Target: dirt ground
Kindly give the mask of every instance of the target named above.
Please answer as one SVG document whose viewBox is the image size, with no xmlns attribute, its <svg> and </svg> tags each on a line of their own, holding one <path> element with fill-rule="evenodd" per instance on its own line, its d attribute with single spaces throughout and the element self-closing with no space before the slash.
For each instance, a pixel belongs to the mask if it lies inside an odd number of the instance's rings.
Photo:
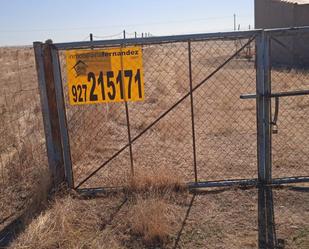
<svg viewBox="0 0 309 249">
<path fill-rule="evenodd" d="M 173 193 L 169 196 L 159 197 L 166 205 L 172 223 L 170 232 L 163 244 L 146 244 L 139 234 L 133 234 L 127 217 L 132 215 L 135 198 L 119 195 L 83 200 L 78 198 L 68 201 L 64 198 L 56 204 L 51 201 L 50 208 L 31 223 L 29 229 L 13 244 L 11 248 L 39 248 L 34 242 L 36 236 L 29 237 L 31 229 L 38 228 L 41 223 L 53 226 L 49 218 L 69 202 L 73 204 L 61 215 L 72 212 L 88 225 L 81 232 L 80 238 L 91 231 L 93 242 L 100 243 L 103 230 L 109 244 L 119 248 L 257 248 L 257 191 L 253 189 L 242 190 L 230 189 L 216 189 L 195 193 Z M 215 74 L 193 93 L 194 109 L 196 157 L 198 180 L 249 179 L 257 177 L 255 100 L 240 100 L 240 94 L 255 93 L 255 62 L 241 53 Z M 43 175 L 37 169 L 46 168 L 46 157 L 24 158 L 20 175 L 12 177 L 8 172 L 15 172 L 19 170 L 7 162 L 18 161 L 22 156 L 20 144 L 35 144 L 27 155 L 34 154 L 36 142 L 41 145 L 44 139 L 32 50 L 28 48 L 18 49 L 1 48 L 1 77 L 0 84 L 4 86 L 0 102 L 2 117 L 7 117 L 2 128 L 7 136 L 0 135 L 4 146 L 0 157 L 2 177 L 0 197 L 2 211 L 0 221 L 25 208 L 37 185 Z M 66 104 L 75 186 L 128 142 L 126 117 L 124 103 L 111 103 L 103 105 L 79 106 L 69 106 L 66 95 Z M 129 103 L 130 127 L 133 139 L 179 99 L 188 92 L 190 86 L 187 43 L 144 46 L 143 53 L 145 88 L 145 101 L 141 103 Z M 134 169 L 138 172 L 157 172 L 160 167 L 172 172 L 183 182 L 190 182 L 194 180 L 191 102 L 189 96 L 132 144 Z M 273 135 L 273 177 L 309 175 L 309 121 L 309 98 L 305 96 L 281 99 L 278 120 L 278 134 Z M 275 213 L 277 237 L 286 240 L 286 248 L 307 248 L 309 241 L 309 225 L 308 192 L 285 189 L 274 189 Z M 192 85 L 196 86 L 232 55 L 240 45 L 234 41 L 192 42 Z M 130 176 L 130 155 L 128 147 L 81 187 L 117 187 L 127 183 Z M 272 91 L 304 90 L 309 88 L 309 72 L 302 70 L 272 69 Z M 65 238 L 61 248 L 102 248 L 88 242 L 82 247 L 82 241 L 71 245 Z M 63 80 L 66 81 L 64 56 L 61 54 Z M 13 92 L 23 92 L 10 100 L 8 89 Z M 87 209 L 95 211 L 95 215 L 82 217 Z M 12 135 L 18 142 L 8 143 L 8 133 Z M 11 146 L 18 148 L 7 161 Z M 17 77 L 20 83 L 15 90 L 11 87 Z M 11 118 L 18 117 L 18 126 L 12 125 Z M 57 241 L 51 241 L 51 248 L 58 248 Z M 99 225 L 99 229 L 94 233 L 91 227 Z M 66 84 L 63 92 L 67 94 Z M 26 134 L 30 130 L 31 138 Z M 12 188 L 12 178 L 15 183 Z"/>
</svg>

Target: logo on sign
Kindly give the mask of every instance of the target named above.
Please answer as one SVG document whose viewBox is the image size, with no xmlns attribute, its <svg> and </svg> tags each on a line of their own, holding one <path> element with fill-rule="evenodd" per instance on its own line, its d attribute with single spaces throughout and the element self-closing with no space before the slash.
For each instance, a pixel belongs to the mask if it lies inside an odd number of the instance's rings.
<svg viewBox="0 0 309 249">
<path fill-rule="evenodd" d="M 87 67 L 88 67 L 86 63 L 81 60 L 80 60 L 73 66 L 73 70 L 74 69 L 76 73 L 76 77 L 84 75 L 86 75 L 87 71 Z"/>
</svg>

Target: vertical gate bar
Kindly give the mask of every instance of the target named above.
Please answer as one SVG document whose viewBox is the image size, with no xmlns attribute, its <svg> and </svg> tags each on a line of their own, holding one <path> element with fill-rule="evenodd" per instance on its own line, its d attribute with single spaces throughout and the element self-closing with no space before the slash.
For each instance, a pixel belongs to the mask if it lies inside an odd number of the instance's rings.
<svg viewBox="0 0 309 249">
<path fill-rule="evenodd" d="M 125 88 L 124 79 L 123 60 L 123 56 L 122 54 L 123 44 L 121 47 L 121 57 L 120 55 L 121 61 L 121 74 L 122 88 L 124 93 L 124 97 L 126 116 L 127 128 L 129 147 L 130 163 L 131 171 L 131 175 L 134 176 L 134 167 L 133 154 L 132 145 L 131 132 L 130 121 L 129 110 L 126 96 L 126 92 Z M 125 31 L 123 31 L 124 37 L 125 40 Z"/>
<path fill-rule="evenodd" d="M 265 151 L 266 157 L 266 163 L 265 167 L 266 171 L 266 181 L 268 185 L 271 182 L 272 178 L 272 120 L 271 97 L 271 64 L 270 60 L 271 48 L 271 44 L 270 33 L 266 33 L 265 37 L 264 66 L 265 70 L 264 71 L 264 82 L 265 88 L 264 86 L 265 92 L 264 91 L 265 111 L 264 121 L 265 129 L 265 144 L 266 144 L 265 148 L 266 152 Z"/>
<path fill-rule="evenodd" d="M 130 161 L 131 169 L 131 173 L 133 177 L 134 175 L 134 168 L 133 155 L 132 146 L 131 137 L 130 124 L 129 111 L 127 101 L 125 101 L 126 117 L 127 122 L 127 126 L 129 146 Z"/>
<path fill-rule="evenodd" d="M 256 108 L 257 130 L 257 159 L 258 181 L 259 185 L 258 190 L 258 249 L 266 249 L 266 236 L 265 205 L 265 199 L 264 188 L 261 184 L 265 178 L 265 164 L 263 163 L 265 160 L 263 139 L 264 139 L 263 120 L 264 115 L 263 112 L 263 98 L 264 72 L 263 56 L 264 50 L 264 32 L 263 32 L 256 36 L 256 100 Z"/>
<path fill-rule="evenodd" d="M 51 170 L 54 187 L 58 187 L 65 179 L 64 163 L 63 152 L 60 130 L 59 117 L 56 100 L 55 83 L 52 60 L 51 49 L 51 44 L 47 43 L 34 43 L 36 54 L 36 58 L 38 73 L 38 78 L 40 90 L 40 94 L 44 121 L 44 126 L 47 148 L 48 155 L 49 159 L 49 166 Z M 43 112 L 48 111 L 45 113 Z"/>
<path fill-rule="evenodd" d="M 257 37 L 256 41 L 257 51 L 257 64 L 256 95 L 257 125 L 257 139 L 258 173 L 259 188 L 258 201 L 258 216 L 259 238 L 259 249 L 267 249 L 269 245 L 273 245 L 274 243 L 273 238 L 274 228 L 272 211 L 273 209 L 273 203 L 269 199 L 270 196 L 267 189 L 267 184 L 271 183 L 271 100 L 270 96 L 271 92 L 270 67 L 270 38 L 269 33 L 262 31 Z"/>
<path fill-rule="evenodd" d="M 264 115 L 266 130 L 265 128 L 266 136 L 266 167 L 265 165 L 266 173 L 266 184 L 269 185 L 272 181 L 272 119 L 271 96 L 271 33 L 267 32 L 265 36 L 264 66 L 265 70 L 264 72 L 264 76 L 265 94 L 264 92 L 265 100 L 265 117 Z M 267 243 L 270 248 L 275 248 L 276 244 L 277 244 L 275 227 L 274 220 L 274 208 L 272 188 L 271 186 L 266 186 L 266 212 L 267 218 L 266 216 L 267 224 Z"/>
<path fill-rule="evenodd" d="M 271 92 L 270 69 L 270 39 L 268 33 L 263 31 L 260 35 L 257 36 L 257 80 L 256 78 L 257 103 L 256 107 L 257 109 L 257 141 L 258 163 L 258 178 L 261 183 L 269 183 L 271 179 L 271 100 L 270 96 Z"/>
<path fill-rule="evenodd" d="M 193 87 L 192 66 L 191 47 L 191 41 L 188 41 L 188 50 L 189 68 L 189 72 L 190 90 L 190 94 L 191 112 L 191 116 L 192 130 L 193 156 L 194 169 L 195 183 L 197 183 L 198 179 L 197 171 L 196 152 L 196 148 L 195 129 L 195 122 L 194 113 L 194 109 L 193 90 L 192 92 Z"/>
<path fill-rule="evenodd" d="M 51 50 L 53 69 L 55 88 L 57 107 L 59 118 L 60 131 L 63 151 L 63 152 L 65 175 L 67 183 L 70 188 L 74 188 L 74 182 L 73 178 L 72 165 L 70 147 L 69 139 L 66 113 L 64 101 L 64 95 L 63 91 L 62 82 L 61 72 L 58 52 L 51 44 Z"/>
</svg>

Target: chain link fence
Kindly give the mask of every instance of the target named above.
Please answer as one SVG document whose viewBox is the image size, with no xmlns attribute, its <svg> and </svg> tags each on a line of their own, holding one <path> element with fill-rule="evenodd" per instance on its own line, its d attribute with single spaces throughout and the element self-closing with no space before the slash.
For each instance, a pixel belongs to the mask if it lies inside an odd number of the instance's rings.
<svg viewBox="0 0 309 249">
<path fill-rule="evenodd" d="M 240 94 L 255 91 L 255 76 L 254 41 L 247 42 L 250 37 L 242 39 L 225 39 L 143 45 L 143 59 L 145 90 L 145 100 L 141 102 L 128 102 L 129 126 L 127 123 L 124 103 L 109 103 L 104 105 L 72 106 L 66 100 L 66 104 L 75 184 L 77 184 L 104 162 L 108 160 L 129 142 L 127 133 L 129 128 L 133 139 L 142 133 L 142 139 L 138 139 L 132 143 L 132 157 L 135 171 L 154 171 L 160 168 L 168 169 L 181 177 L 184 182 L 199 180 L 215 180 L 256 178 L 256 109 L 254 101 L 246 102 L 240 99 Z M 130 156 L 129 148 L 124 150 L 121 156 L 114 159 L 87 181 L 87 187 L 116 186 L 123 183 L 130 176 Z M 61 53 L 61 63 L 65 69 L 65 58 Z M 66 82 L 66 72 L 62 70 L 63 82 Z M 190 89 L 199 86 L 199 89 L 190 94 Z M 206 79 L 208 80 L 203 85 L 197 86 Z M 64 83 L 64 94 L 68 92 Z"/>
<path fill-rule="evenodd" d="M 292 96 L 282 97 L 277 100 L 273 99 L 273 115 L 275 119 L 275 110 L 277 105 L 278 112 L 276 124 L 273 127 L 274 131 L 272 136 L 273 142 L 272 148 L 273 158 L 273 177 L 288 177 L 309 176 L 309 143 L 308 139 L 309 133 L 309 125 L 308 121 L 309 115 L 309 95 L 301 95 L 299 96 Z M 297 53 L 301 47 L 301 41 L 309 41 L 309 35 L 305 34 L 299 35 L 298 33 L 293 36 L 289 35 L 273 36 L 271 41 L 272 47 L 272 59 L 271 82 L 273 93 L 280 92 L 305 91 L 309 89 L 309 63 L 305 60 L 301 54 Z M 295 43 L 296 38 L 300 40 Z M 297 49 L 293 49 L 296 45 Z"/>
<path fill-rule="evenodd" d="M 307 92 L 309 88 L 309 75 L 308 71 L 309 67 L 308 59 L 300 51 L 304 52 L 308 47 L 303 45 L 309 41 L 309 37 L 308 33 L 295 32 L 294 34 L 276 35 L 271 35 L 271 86 L 272 94 L 281 93 L 300 93 L 300 95 L 285 96 L 272 99 L 273 130 L 272 141 L 272 174 L 273 178 L 296 177 L 309 176 L 309 127 L 308 123 L 309 113 L 309 95 L 301 94 Z M 309 232 L 308 207 L 308 183 L 300 183 L 295 186 L 276 189 L 273 190 L 274 219 L 274 229 L 278 248 L 307 248 L 309 245 L 308 230 Z"/>
<path fill-rule="evenodd" d="M 148 44 L 142 44 L 145 85 L 145 102 L 128 102 L 129 125 L 126 116 L 126 103 L 108 103 L 103 105 L 71 106 L 66 101 L 74 176 L 76 185 L 103 163 L 109 161 L 106 165 L 89 180 L 87 187 L 121 185 L 130 176 L 130 166 L 139 170 L 153 171 L 160 166 L 178 174 L 184 181 L 215 181 L 235 179 L 257 179 L 256 104 L 255 100 L 243 100 L 241 96 L 255 93 L 256 82 L 255 40 L 248 42 L 248 38 L 230 38 Z M 308 176 L 308 145 L 306 137 L 307 127 L 307 96 L 291 96 L 284 98 L 272 98 L 273 178 Z M 306 69 L 288 69 L 276 62 L 288 63 L 285 58 L 292 58 L 290 62 L 302 61 L 301 54 L 287 55 L 292 52 L 290 38 L 274 36 L 272 38 L 271 50 L 274 65 L 272 71 L 272 93 L 308 89 L 308 75 Z M 124 148 L 129 144 L 128 129 L 132 139 L 139 137 L 128 148 Z M 61 55 L 61 63 L 65 69 L 65 56 Z M 123 155 L 114 160 L 114 156 L 121 150 Z M 62 70 L 63 82 L 66 82 L 66 72 Z M 286 50 L 284 58 L 280 57 L 284 52 L 280 50 Z M 191 94 L 190 89 L 197 87 Z M 66 84 L 63 91 L 67 93 Z M 143 137 L 139 139 L 141 132 Z"/>
</svg>

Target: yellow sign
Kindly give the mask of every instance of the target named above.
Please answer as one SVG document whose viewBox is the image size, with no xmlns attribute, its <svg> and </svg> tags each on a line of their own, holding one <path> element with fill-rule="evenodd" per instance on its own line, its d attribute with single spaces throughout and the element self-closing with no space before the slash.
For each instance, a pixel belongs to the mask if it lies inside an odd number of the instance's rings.
<svg viewBox="0 0 309 249">
<path fill-rule="evenodd" d="M 119 48 L 92 50 L 70 50 L 66 52 L 67 76 L 69 95 L 69 100 L 71 105 L 90 104 L 110 102 L 133 101 L 137 101 L 144 100 L 144 86 L 142 56 L 142 51 L 141 47 L 128 47 L 124 48 Z"/>
</svg>

